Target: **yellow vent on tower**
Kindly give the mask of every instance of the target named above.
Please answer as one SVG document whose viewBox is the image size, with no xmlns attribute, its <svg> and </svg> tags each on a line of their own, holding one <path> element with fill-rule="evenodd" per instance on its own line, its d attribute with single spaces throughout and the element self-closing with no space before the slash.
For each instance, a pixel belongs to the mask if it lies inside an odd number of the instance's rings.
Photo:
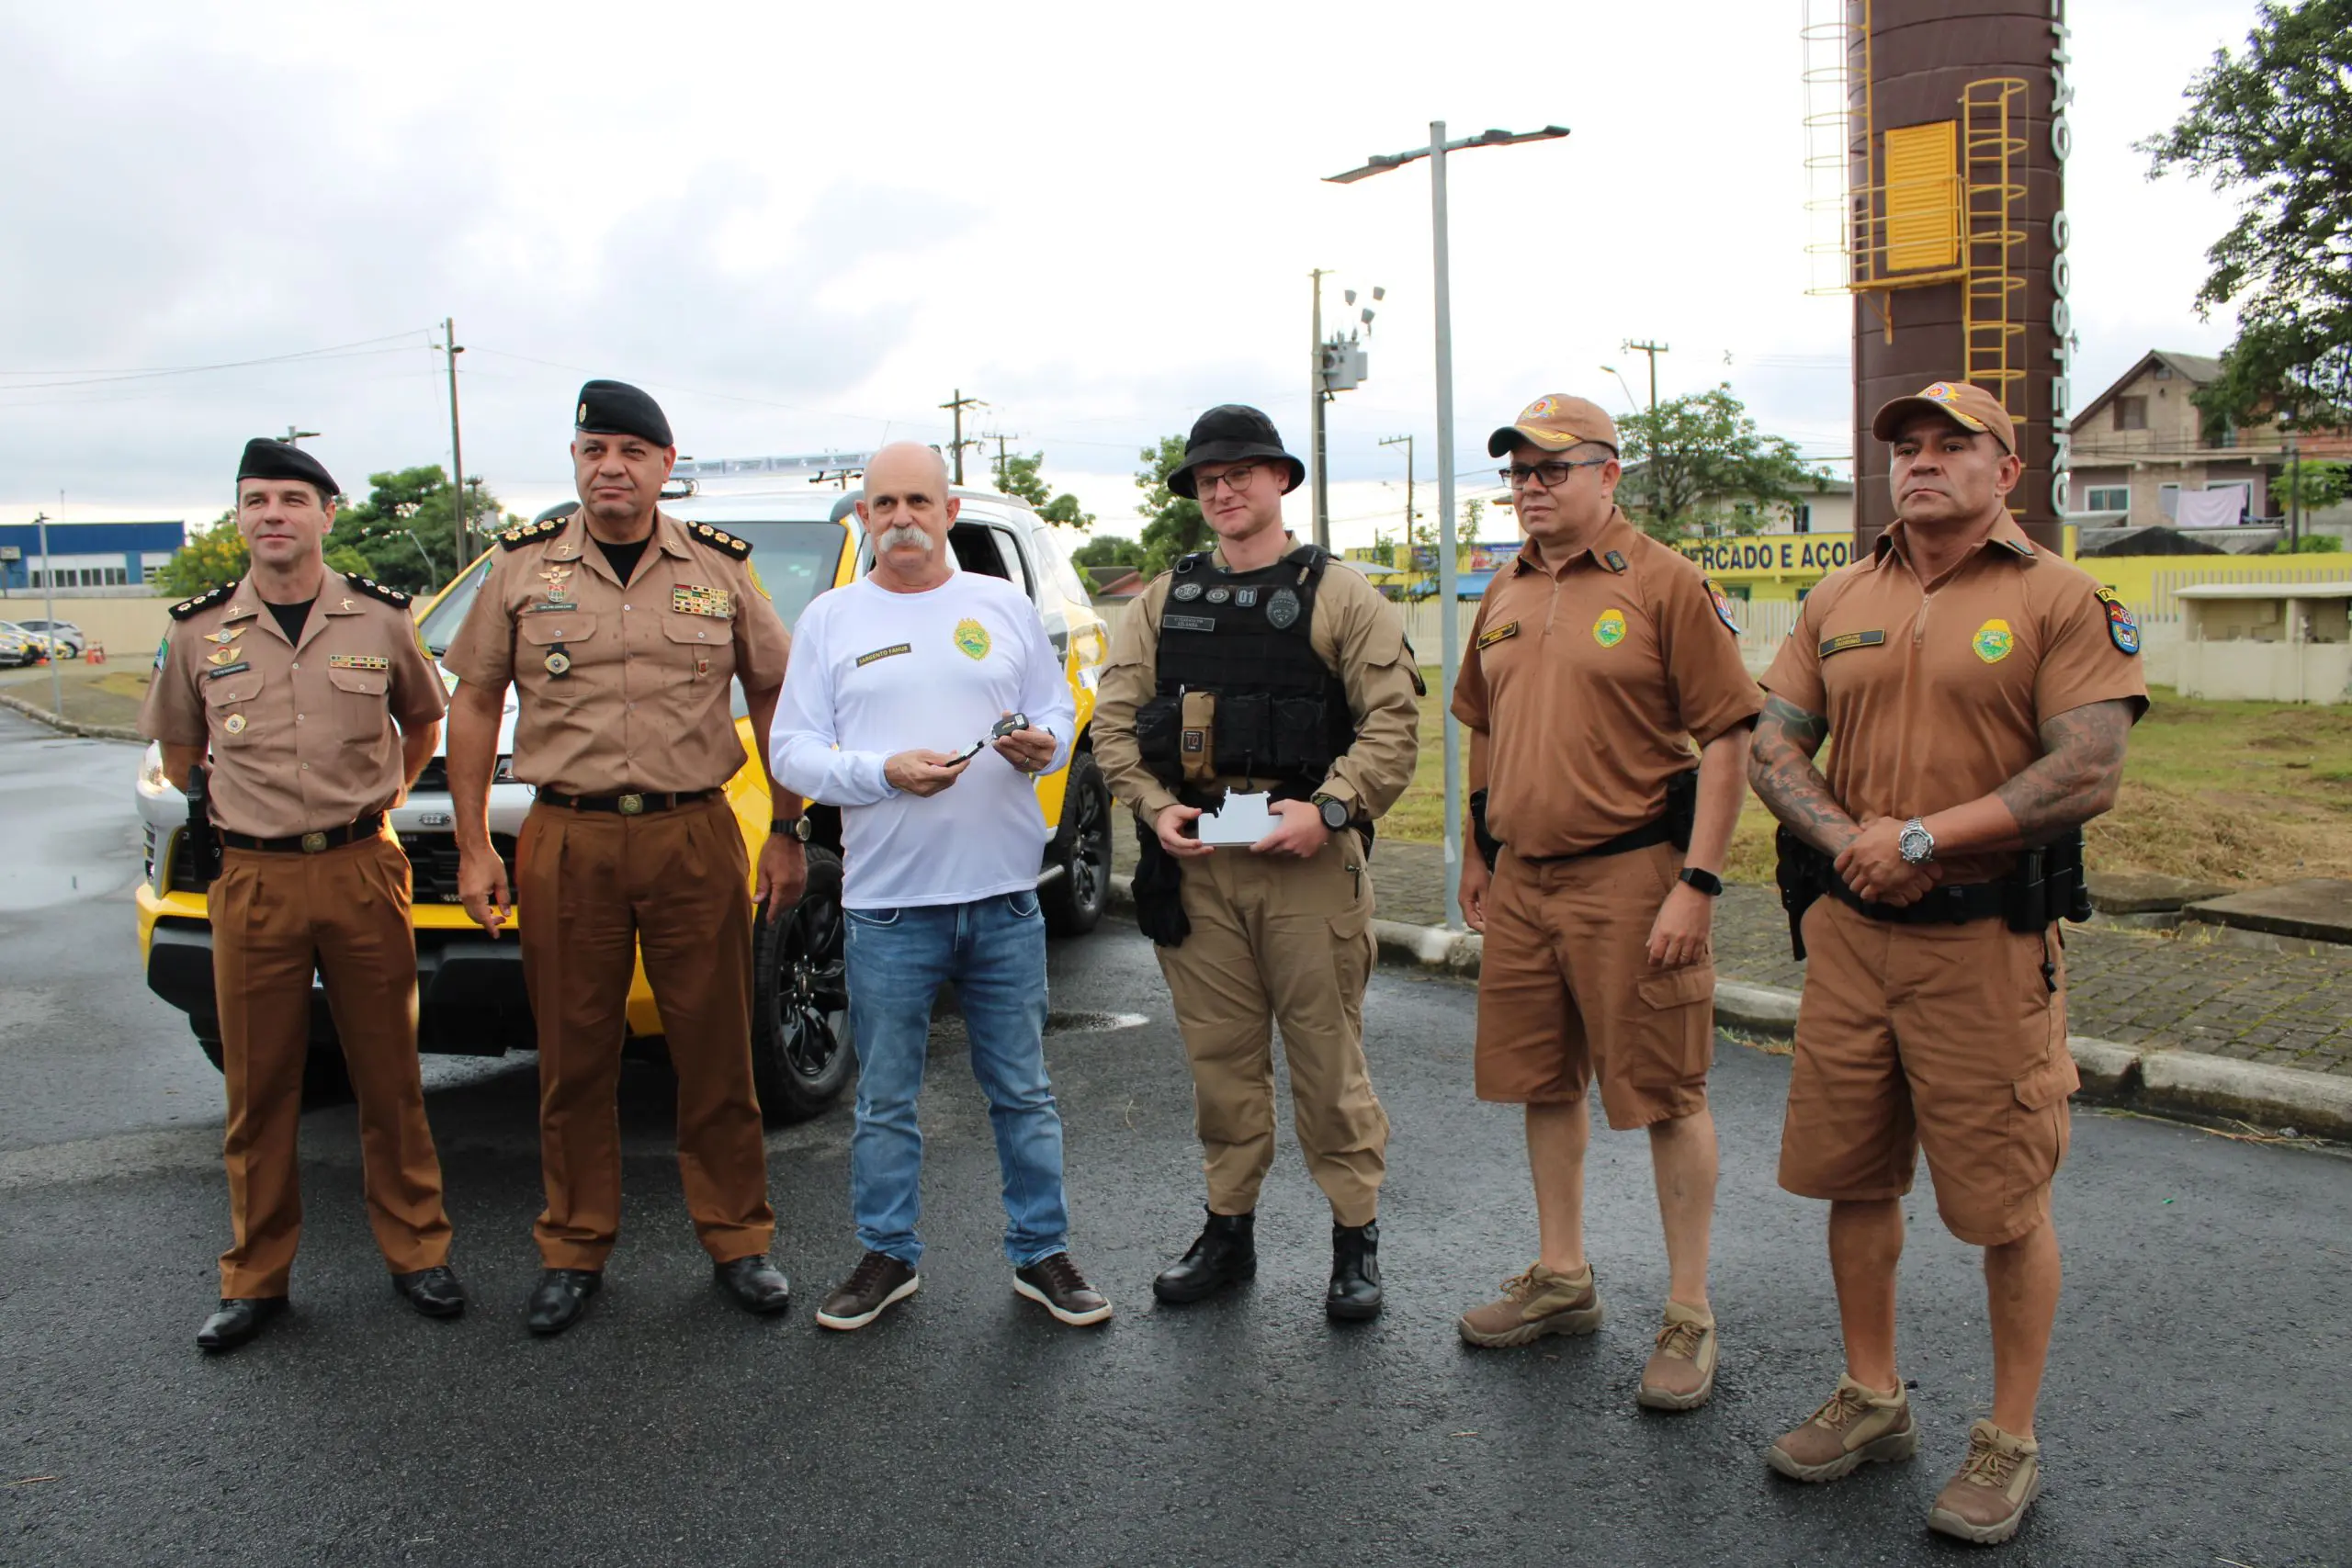
<svg viewBox="0 0 2352 1568">
<path fill-rule="evenodd" d="M 1961 187 L 1957 166 L 1957 121 L 1947 120 L 1887 130 L 1884 138 L 1886 268 L 1891 274 L 1948 268 L 1959 263 Z"/>
</svg>

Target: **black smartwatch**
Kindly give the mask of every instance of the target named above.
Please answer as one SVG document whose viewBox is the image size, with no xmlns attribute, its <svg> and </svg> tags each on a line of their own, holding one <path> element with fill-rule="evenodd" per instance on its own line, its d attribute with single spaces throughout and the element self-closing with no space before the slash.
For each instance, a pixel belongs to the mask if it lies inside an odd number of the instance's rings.
<svg viewBox="0 0 2352 1568">
<path fill-rule="evenodd" d="M 1327 795 L 1318 795 L 1311 797 L 1312 803 L 1317 807 L 1322 823 L 1329 830 L 1336 832 L 1348 827 L 1352 819 L 1352 814 L 1347 804 Z"/>
<path fill-rule="evenodd" d="M 812 840 L 813 830 L 809 817 L 805 813 L 791 818 L 776 818 L 772 820 L 770 833 L 774 836 L 788 836 L 805 844 Z"/>
<path fill-rule="evenodd" d="M 1679 880 L 1708 897 L 1720 897 L 1724 890 L 1724 885 L 1718 874 L 1693 867 L 1684 867 L 1679 874 Z"/>
</svg>

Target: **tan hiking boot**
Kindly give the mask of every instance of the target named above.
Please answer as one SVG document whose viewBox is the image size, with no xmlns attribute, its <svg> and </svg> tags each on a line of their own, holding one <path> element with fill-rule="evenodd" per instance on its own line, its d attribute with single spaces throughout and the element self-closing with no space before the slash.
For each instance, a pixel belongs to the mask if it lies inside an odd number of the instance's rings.
<svg viewBox="0 0 2352 1568">
<path fill-rule="evenodd" d="M 1470 1345 L 1485 1348 L 1521 1347 L 1548 1335 L 1588 1335 L 1599 1329 L 1604 1314 L 1597 1292 L 1597 1280 L 1589 1263 L 1578 1277 L 1558 1273 L 1537 1262 L 1522 1274 L 1504 1283 L 1502 1298 L 1462 1314 L 1457 1325 L 1462 1338 Z"/>
<path fill-rule="evenodd" d="M 1891 1395 L 1871 1389 L 1842 1374 L 1836 1392 L 1805 1423 L 1779 1438 L 1767 1450 L 1768 1464 L 1786 1477 L 1806 1483 L 1825 1483 L 1843 1477 L 1866 1462 L 1884 1462 L 1908 1459 L 1917 1452 L 1917 1437 L 1904 1389 L 1899 1386 Z"/>
<path fill-rule="evenodd" d="M 2007 1433 L 1988 1419 L 1979 1419 L 1971 1427 L 1968 1452 L 1960 1471 L 1939 1494 L 1927 1519 L 1930 1529 L 1978 1544 L 1993 1544 L 2014 1536 L 2040 1489 L 2041 1474 L 2038 1442 Z"/>
<path fill-rule="evenodd" d="M 1714 1385 L 1718 1356 L 1718 1337 L 1712 1314 L 1670 1300 L 1665 1306 L 1664 1325 L 1656 1337 L 1656 1348 L 1644 1370 L 1636 1395 L 1637 1403 L 1645 1407 L 1674 1411 L 1691 1410 L 1708 1402 Z"/>
</svg>

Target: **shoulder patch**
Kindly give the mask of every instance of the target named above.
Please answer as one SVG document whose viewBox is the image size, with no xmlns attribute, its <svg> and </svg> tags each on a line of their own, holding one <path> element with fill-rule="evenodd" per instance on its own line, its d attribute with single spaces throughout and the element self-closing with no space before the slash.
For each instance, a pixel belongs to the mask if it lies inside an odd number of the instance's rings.
<svg viewBox="0 0 2352 1568">
<path fill-rule="evenodd" d="M 232 580 L 227 583 L 171 606 L 168 613 L 175 619 L 185 620 L 204 610 L 222 603 L 232 594 L 241 580 Z"/>
<path fill-rule="evenodd" d="M 1710 577 L 1703 580 L 1708 593 L 1719 618 L 1736 637 L 1742 630 L 1733 614 L 1730 596 L 1722 586 Z"/>
<path fill-rule="evenodd" d="M 747 559 L 752 547 L 751 544 L 708 524 L 695 523 L 688 525 L 691 535 L 696 541 L 717 549 L 738 560 Z"/>
<path fill-rule="evenodd" d="M 348 586 L 359 592 L 398 608 L 405 609 L 412 604 L 412 596 L 406 592 L 377 582 L 365 577 L 352 576 L 345 578 Z"/>
<path fill-rule="evenodd" d="M 2120 597 L 2112 589 L 2103 585 L 2095 590 L 2095 594 L 2105 609 L 2110 638 L 2116 648 L 2126 655 L 2137 656 L 2141 649 L 2141 635 L 2135 619 Z"/>
<path fill-rule="evenodd" d="M 562 531 L 570 519 L 564 518 L 527 523 L 504 531 L 499 536 L 500 542 L 504 548 L 512 550 L 535 541 L 552 537 Z"/>
</svg>

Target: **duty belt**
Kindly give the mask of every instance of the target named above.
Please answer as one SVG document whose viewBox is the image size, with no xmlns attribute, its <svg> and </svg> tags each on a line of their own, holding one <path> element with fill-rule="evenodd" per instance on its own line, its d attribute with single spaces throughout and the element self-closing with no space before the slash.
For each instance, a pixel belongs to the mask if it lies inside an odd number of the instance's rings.
<svg viewBox="0 0 2352 1568">
<path fill-rule="evenodd" d="M 1958 924 L 2007 916 L 2010 894 L 2008 885 L 1998 882 L 1932 888 L 1914 904 L 1899 907 L 1863 899 L 1840 877 L 1832 875 L 1822 889 L 1874 921 L 1901 924 Z"/>
<path fill-rule="evenodd" d="M 1581 851 L 1558 855 L 1520 855 L 1513 852 L 1517 858 L 1529 864 L 1546 864 L 1616 855 L 1669 841 L 1675 837 L 1672 818 L 1668 815 Z"/>
<path fill-rule="evenodd" d="M 536 797 L 539 803 L 573 810 L 603 812 L 629 816 L 670 810 L 712 798 L 721 792 L 717 788 L 666 794 L 633 792 L 604 796 L 575 796 L 551 788 L 540 787 Z"/>
<path fill-rule="evenodd" d="M 278 853 L 288 852 L 315 853 L 380 835 L 386 819 L 380 811 L 342 827 L 276 839 L 258 838 L 220 829 L 219 840 L 226 847 L 245 851 Z"/>
</svg>

